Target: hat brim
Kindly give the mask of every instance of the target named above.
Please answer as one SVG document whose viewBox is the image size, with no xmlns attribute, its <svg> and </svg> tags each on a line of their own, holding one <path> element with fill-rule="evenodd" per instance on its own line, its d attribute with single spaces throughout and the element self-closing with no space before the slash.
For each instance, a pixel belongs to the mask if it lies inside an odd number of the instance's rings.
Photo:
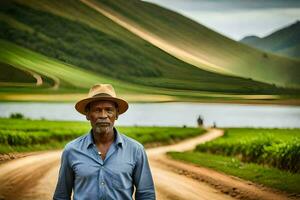
<svg viewBox="0 0 300 200">
<path fill-rule="evenodd" d="M 75 109 L 80 113 L 84 115 L 86 115 L 86 106 L 90 103 L 96 101 L 108 101 L 115 102 L 118 106 L 118 114 L 121 114 L 127 111 L 128 107 L 128 103 L 125 100 L 113 97 L 107 97 L 109 96 L 101 97 L 97 96 L 99 97 L 92 97 L 88 98 L 78 101 L 75 105 Z"/>
</svg>

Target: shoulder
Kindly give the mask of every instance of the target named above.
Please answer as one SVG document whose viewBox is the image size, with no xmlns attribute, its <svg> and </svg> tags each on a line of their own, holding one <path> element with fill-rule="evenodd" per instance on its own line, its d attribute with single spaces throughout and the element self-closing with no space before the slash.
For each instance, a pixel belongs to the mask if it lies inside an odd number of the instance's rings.
<svg viewBox="0 0 300 200">
<path fill-rule="evenodd" d="M 126 148 L 124 148 L 127 153 L 132 155 L 132 160 L 134 160 L 136 166 L 140 166 L 144 164 L 147 160 L 147 155 L 143 145 L 139 142 L 138 141 L 123 134 L 120 135 L 123 137 L 124 147 Z"/>
<path fill-rule="evenodd" d="M 123 141 L 125 146 L 128 147 L 132 148 L 136 150 L 143 150 L 144 148 L 144 147 L 141 143 L 136 140 L 125 135 L 121 133 L 119 133 L 120 137 L 122 137 Z"/>
<path fill-rule="evenodd" d="M 80 148 L 79 149 L 83 147 L 86 143 L 89 136 L 89 133 L 86 134 L 81 136 L 74 139 L 66 144 L 64 148 L 64 151 L 68 151 L 66 152 L 73 150 L 71 149 L 76 149 Z"/>
</svg>

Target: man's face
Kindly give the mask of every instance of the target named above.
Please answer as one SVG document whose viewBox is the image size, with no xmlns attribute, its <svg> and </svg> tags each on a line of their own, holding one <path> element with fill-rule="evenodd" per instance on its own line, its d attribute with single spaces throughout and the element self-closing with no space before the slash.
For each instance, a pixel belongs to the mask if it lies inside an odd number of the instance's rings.
<svg viewBox="0 0 300 200">
<path fill-rule="evenodd" d="M 116 106 L 114 102 L 108 101 L 97 101 L 90 103 L 90 108 L 86 115 L 87 118 L 90 122 L 94 133 L 109 133 L 114 130 L 113 129 L 114 123 L 117 118 L 118 118 L 118 114 Z"/>
</svg>

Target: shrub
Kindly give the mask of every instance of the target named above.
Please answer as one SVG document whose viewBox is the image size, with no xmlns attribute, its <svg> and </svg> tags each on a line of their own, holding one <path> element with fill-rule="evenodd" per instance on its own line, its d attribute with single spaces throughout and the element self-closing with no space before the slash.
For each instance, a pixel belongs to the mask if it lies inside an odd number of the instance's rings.
<svg viewBox="0 0 300 200">
<path fill-rule="evenodd" d="M 14 119 L 24 119 L 24 115 L 20 113 L 11 113 L 9 118 Z"/>
<path fill-rule="evenodd" d="M 286 141 L 277 139 L 272 136 L 261 136 L 240 140 L 230 140 L 222 139 L 201 144 L 196 147 L 195 151 L 207 152 L 215 154 L 219 154 L 229 156 L 238 156 L 242 161 L 255 163 L 264 164 L 281 169 L 286 170 L 293 172 L 300 172 L 300 139 L 296 138 L 292 140 Z"/>
</svg>

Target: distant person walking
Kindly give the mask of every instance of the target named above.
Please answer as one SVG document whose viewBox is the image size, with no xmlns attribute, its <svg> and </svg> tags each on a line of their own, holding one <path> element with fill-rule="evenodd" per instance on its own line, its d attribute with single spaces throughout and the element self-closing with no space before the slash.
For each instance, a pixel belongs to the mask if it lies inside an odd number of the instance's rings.
<svg viewBox="0 0 300 200">
<path fill-rule="evenodd" d="M 56 200 L 65 200 L 70 199 L 73 191 L 73 200 L 94 199 L 119 200 L 131 200 L 133 195 L 134 187 L 136 188 L 135 195 L 136 200 L 155 200 L 155 191 L 152 176 L 145 151 L 142 145 L 136 141 L 118 132 L 114 125 L 115 120 L 117 120 L 119 115 L 125 112 L 128 108 L 128 103 L 121 98 L 117 98 L 113 87 L 108 84 L 97 84 L 92 87 L 89 92 L 88 97 L 76 103 L 75 107 L 78 112 L 85 115 L 90 122 L 91 126 L 90 132 L 72 141 L 66 145 L 61 158 L 61 165 L 57 184 L 53 199 Z"/>
<path fill-rule="evenodd" d="M 200 115 L 197 119 L 198 126 L 201 127 L 203 126 L 203 119 Z"/>
<path fill-rule="evenodd" d="M 214 120 L 213 124 L 213 128 L 217 128 L 216 122 Z"/>
</svg>

